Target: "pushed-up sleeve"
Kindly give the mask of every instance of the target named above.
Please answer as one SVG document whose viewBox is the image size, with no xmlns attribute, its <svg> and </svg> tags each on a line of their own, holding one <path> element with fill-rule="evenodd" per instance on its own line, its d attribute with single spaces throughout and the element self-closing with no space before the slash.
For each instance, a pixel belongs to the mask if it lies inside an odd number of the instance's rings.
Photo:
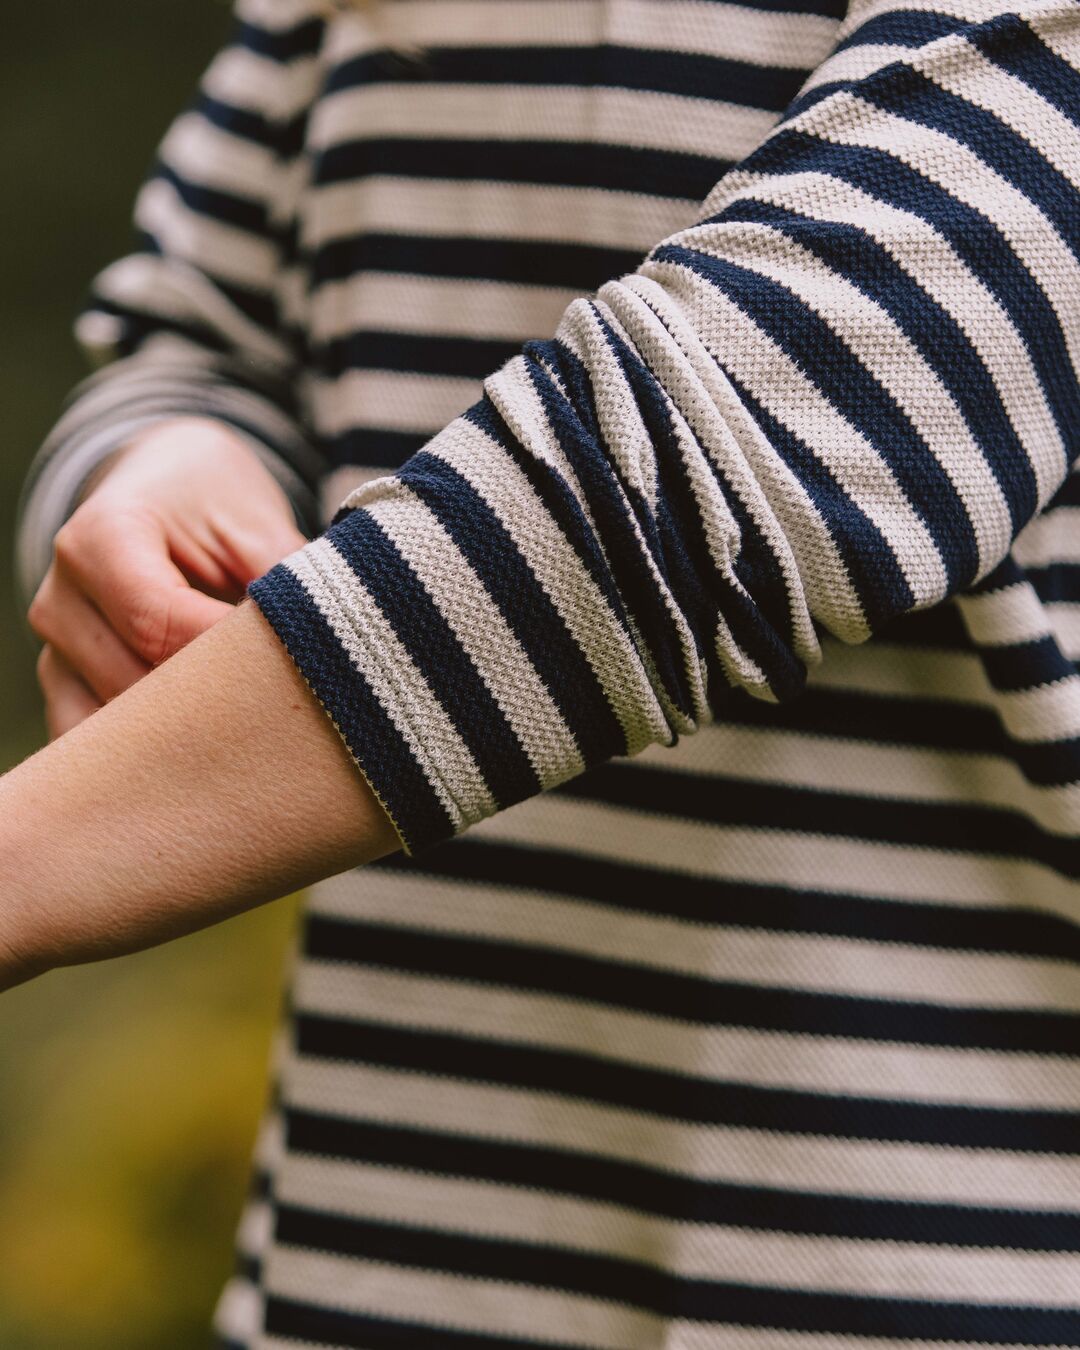
<svg viewBox="0 0 1080 1350">
<path fill-rule="evenodd" d="M 238 0 L 232 36 L 206 70 L 195 99 L 168 129 L 136 201 L 137 250 L 100 273 L 75 328 L 80 345 L 98 371 L 76 389 L 31 467 L 23 495 L 18 536 L 18 568 L 24 593 L 32 595 L 49 564 L 54 535 L 75 506 L 81 487 L 102 461 L 140 429 L 163 418 L 197 415 L 223 420 L 247 438 L 290 496 L 300 523 L 312 533 L 319 529 L 314 491 L 322 465 L 294 407 L 296 344 L 294 209 L 301 184 L 304 119 L 317 82 L 317 52 L 323 25 L 308 0 Z"/>
<path fill-rule="evenodd" d="M 1075 0 L 1038 0 L 1013 8 L 991 0 L 854 0 L 835 47 L 761 146 L 716 185 L 694 225 L 660 242 L 636 271 L 569 305 L 553 339 L 530 344 L 485 383 L 485 396 L 394 473 L 347 498 L 328 532 L 253 584 L 251 590 L 414 851 L 608 758 L 671 742 L 722 713 L 733 687 L 772 701 L 798 696 L 823 631 L 857 644 L 897 615 L 932 605 L 986 577 L 1008 554 L 1014 536 L 1062 484 L 1080 437 L 1080 7 Z"/>
</svg>

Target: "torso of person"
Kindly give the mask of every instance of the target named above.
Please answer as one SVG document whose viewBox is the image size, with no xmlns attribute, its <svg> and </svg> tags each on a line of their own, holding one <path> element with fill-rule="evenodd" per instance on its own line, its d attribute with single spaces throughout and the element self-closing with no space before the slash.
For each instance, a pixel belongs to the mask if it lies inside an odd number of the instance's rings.
<svg viewBox="0 0 1080 1350">
<path fill-rule="evenodd" d="M 1012 599 L 975 594 L 903 619 L 862 647 L 827 640 L 805 696 L 784 708 L 742 696 L 693 738 L 603 767 L 485 822 L 456 842 L 324 882 L 311 891 L 291 965 L 291 989 L 236 1275 L 217 1309 L 222 1343 L 259 1349 L 303 1343 L 469 1350 L 533 1346 L 599 1350 L 795 1350 L 795 1346 L 1080 1345 L 1080 756 L 1080 478 L 1074 476 L 1016 543 Z M 294 185 L 295 255 L 283 275 L 280 306 L 307 349 L 300 399 L 331 462 L 323 490 L 327 517 L 353 484 L 397 465 L 480 394 L 481 380 L 530 339 L 549 336 L 568 302 L 635 266 L 653 243 L 690 222 L 716 180 L 757 145 L 834 42 L 841 8 L 827 0 L 741 6 L 697 0 L 394 0 L 320 25 L 307 50 L 271 52 L 315 88 Z"/>
</svg>

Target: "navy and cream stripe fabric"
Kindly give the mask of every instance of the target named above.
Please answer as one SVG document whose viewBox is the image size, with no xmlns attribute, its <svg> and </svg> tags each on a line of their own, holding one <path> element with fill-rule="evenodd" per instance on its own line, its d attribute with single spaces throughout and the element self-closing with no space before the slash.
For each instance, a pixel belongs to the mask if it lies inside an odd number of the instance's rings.
<svg viewBox="0 0 1080 1350">
<path fill-rule="evenodd" d="M 346 499 L 330 532 L 252 588 L 412 847 L 429 844 L 601 762 L 693 731 L 725 706 L 733 687 L 783 702 L 801 692 L 824 630 L 850 642 L 994 576 L 1018 532 L 1060 490 L 1075 454 L 1080 323 L 1080 127 L 1074 119 L 1080 17 L 1074 4 L 1035 4 L 1024 17 L 984 3 L 932 12 L 856 3 L 835 44 L 773 131 L 711 190 L 695 221 L 655 246 L 638 269 L 569 304 L 552 339 L 530 343 L 486 382 L 483 397 L 400 468 Z M 357 205 L 382 155 L 366 139 L 322 149 L 314 173 L 334 196 L 315 216 L 338 218 L 340 196 Z M 309 396 L 335 430 L 367 383 L 338 343 L 318 361 Z M 446 78 L 494 78 L 488 53 L 451 53 Z M 653 76 L 698 92 L 690 54 Z M 613 76 L 634 85 L 651 63 L 631 48 Z M 547 52 L 524 49 L 537 78 L 554 78 Z M 328 91 L 357 76 L 359 56 L 331 71 Z M 435 143 L 401 160 L 430 172 Z"/>
<path fill-rule="evenodd" d="M 101 275 L 79 336 L 105 367 L 76 395 L 36 463 L 25 497 L 21 567 L 31 588 L 84 476 L 137 427 L 181 411 L 218 416 L 251 437 L 308 521 L 319 499 L 329 528 L 251 588 L 415 853 L 314 887 L 299 936 L 236 1272 L 216 1312 L 220 1341 L 234 1350 L 412 1346 L 443 1350 L 899 1350 L 899 1346 L 1080 1346 L 1080 478 L 1075 463 L 1080 342 L 1080 7 L 1075 0 L 804 0 L 798 8 L 704 0 L 396 0 L 337 10 L 299 0 L 241 0 L 237 31 L 166 138 L 137 208 L 141 249 Z"/>
</svg>

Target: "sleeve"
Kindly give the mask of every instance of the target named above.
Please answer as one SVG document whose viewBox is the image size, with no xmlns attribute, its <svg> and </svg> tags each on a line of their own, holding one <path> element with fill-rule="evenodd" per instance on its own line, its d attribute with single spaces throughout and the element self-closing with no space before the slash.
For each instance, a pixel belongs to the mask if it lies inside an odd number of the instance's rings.
<svg viewBox="0 0 1080 1350">
<path fill-rule="evenodd" d="M 31 467 L 20 506 L 17 551 L 21 587 L 29 597 L 49 566 L 53 536 L 73 509 L 81 487 L 99 464 L 141 427 L 177 415 L 209 416 L 225 421 L 247 437 L 290 496 L 302 529 L 318 532 L 314 489 L 322 464 L 297 415 L 292 396 L 297 360 L 293 214 L 303 168 L 300 153 L 306 112 L 317 80 L 316 57 L 323 26 L 306 0 L 238 0 L 232 37 L 206 70 L 193 104 L 169 127 L 134 209 L 139 249 L 101 272 L 75 328 L 79 342 L 99 371 L 77 388 Z"/>
<path fill-rule="evenodd" d="M 1080 436 L 1080 7 L 1075 0 L 1033 0 L 1016 8 L 989 0 L 853 0 L 836 45 L 762 144 L 713 188 L 696 224 L 660 242 L 636 271 L 569 305 L 553 339 L 530 344 L 485 383 L 485 396 L 394 473 L 347 497 L 329 530 L 250 588 L 414 852 L 608 758 L 671 742 L 722 713 L 732 688 L 775 701 L 798 696 L 822 632 L 859 643 L 895 616 L 934 604 L 982 579 L 1007 557 L 1013 537 L 1063 483 Z"/>
</svg>

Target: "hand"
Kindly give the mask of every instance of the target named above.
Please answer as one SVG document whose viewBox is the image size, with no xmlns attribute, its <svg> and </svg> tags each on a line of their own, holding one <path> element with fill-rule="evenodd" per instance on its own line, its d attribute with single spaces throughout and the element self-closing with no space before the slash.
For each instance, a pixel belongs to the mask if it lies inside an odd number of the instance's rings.
<svg viewBox="0 0 1080 1350">
<path fill-rule="evenodd" d="M 29 624 L 45 644 L 37 664 L 50 740 L 60 736 L 230 613 L 249 582 L 305 543 L 286 495 L 248 443 L 223 423 L 201 418 L 179 418 L 153 424 L 109 460 L 55 539 L 53 561 L 28 611 Z"/>
</svg>

